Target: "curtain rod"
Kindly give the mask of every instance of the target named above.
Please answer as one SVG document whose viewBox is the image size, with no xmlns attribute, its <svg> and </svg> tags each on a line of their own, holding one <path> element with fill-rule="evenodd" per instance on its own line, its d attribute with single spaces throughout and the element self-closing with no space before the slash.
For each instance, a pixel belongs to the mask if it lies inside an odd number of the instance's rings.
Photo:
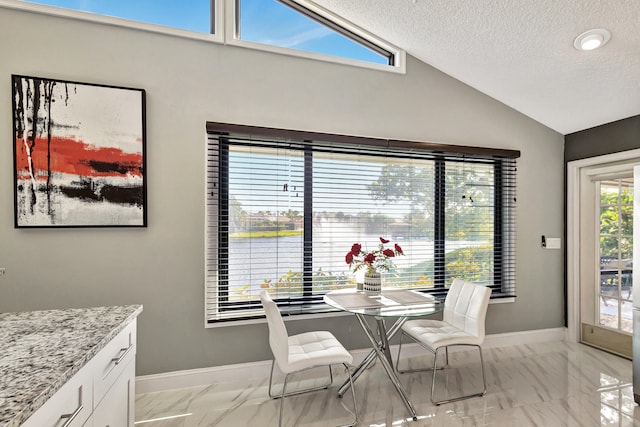
<svg viewBox="0 0 640 427">
<path fill-rule="evenodd" d="M 519 150 L 515 150 L 479 147 L 428 142 L 399 140 L 335 134 L 285 129 L 214 122 L 206 122 L 206 128 L 208 133 L 227 135 L 232 134 L 241 134 L 270 137 L 317 141 L 367 145 L 394 148 L 405 148 L 427 150 L 435 152 L 468 154 L 509 158 L 517 158 L 521 155 Z"/>
</svg>

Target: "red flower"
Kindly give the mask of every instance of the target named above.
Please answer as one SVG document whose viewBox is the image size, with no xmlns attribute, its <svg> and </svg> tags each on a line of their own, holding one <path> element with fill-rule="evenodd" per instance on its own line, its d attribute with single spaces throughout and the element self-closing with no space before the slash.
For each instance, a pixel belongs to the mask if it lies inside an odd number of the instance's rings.
<svg viewBox="0 0 640 427">
<path fill-rule="evenodd" d="M 368 271 L 392 271 L 393 267 L 393 258 L 404 254 L 402 249 L 397 243 L 391 248 L 385 248 L 386 243 L 387 245 L 391 241 L 379 236 L 380 243 L 375 249 L 368 251 L 363 249 L 361 243 L 353 243 L 349 251 L 345 256 L 345 261 L 354 272 L 364 268 Z"/>
<path fill-rule="evenodd" d="M 352 252 L 350 252 L 346 254 L 345 259 L 346 263 L 350 265 L 353 261 L 354 256 Z"/>
<path fill-rule="evenodd" d="M 352 245 L 351 252 L 354 256 L 358 256 L 360 254 L 361 250 L 361 244 L 357 243 L 356 243 Z"/>
</svg>

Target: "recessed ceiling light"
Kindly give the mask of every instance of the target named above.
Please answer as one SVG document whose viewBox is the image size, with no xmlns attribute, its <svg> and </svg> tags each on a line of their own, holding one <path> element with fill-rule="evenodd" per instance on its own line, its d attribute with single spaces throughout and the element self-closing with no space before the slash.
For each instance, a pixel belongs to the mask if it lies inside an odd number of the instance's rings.
<svg viewBox="0 0 640 427">
<path fill-rule="evenodd" d="M 611 36 L 610 32 L 604 29 L 593 29 L 584 32 L 577 37 L 574 42 L 574 47 L 579 50 L 585 50 L 585 51 L 597 49 L 597 48 L 601 47 L 608 42 Z"/>
</svg>

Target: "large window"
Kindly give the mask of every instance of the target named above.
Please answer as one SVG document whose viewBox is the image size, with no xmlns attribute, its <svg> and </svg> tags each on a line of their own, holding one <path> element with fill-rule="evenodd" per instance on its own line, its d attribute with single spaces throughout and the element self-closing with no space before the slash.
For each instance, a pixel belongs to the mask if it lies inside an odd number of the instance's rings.
<svg viewBox="0 0 640 427">
<path fill-rule="evenodd" d="M 192 0 L 187 2 L 176 0 L 157 1 L 153 0 L 16 0 L 13 6 L 48 13 L 171 34 L 202 40 L 208 40 L 272 52 L 395 72 L 404 72 L 405 67 L 404 52 L 355 25 L 314 3 L 303 0 Z"/>
<path fill-rule="evenodd" d="M 332 289 L 355 286 L 356 278 L 344 260 L 353 243 L 361 243 L 364 249 L 373 249 L 383 237 L 401 245 L 405 255 L 395 258 L 394 268 L 383 276 L 384 286 L 409 287 L 444 297 L 453 277 L 457 277 L 491 286 L 495 297 L 514 296 L 515 159 L 519 152 L 450 146 L 446 151 L 435 151 L 432 144 L 407 143 L 232 126 L 210 123 L 209 128 L 208 155 L 207 252 L 207 320 L 211 322 L 260 315 L 259 291 L 267 289 L 286 313 L 293 314 L 327 310 L 322 303 L 322 295 Z"/>
</svg>

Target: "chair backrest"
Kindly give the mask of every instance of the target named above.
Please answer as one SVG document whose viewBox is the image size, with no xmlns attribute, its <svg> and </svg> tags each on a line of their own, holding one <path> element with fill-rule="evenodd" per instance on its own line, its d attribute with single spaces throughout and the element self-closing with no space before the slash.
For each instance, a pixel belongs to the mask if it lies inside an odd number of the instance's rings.
<svg viewBox="0 0 640 427">
<path fill-rule="evenodd" d="M 284 370 L 288 364 L 288 356 L 289 352 L 288 343 L 288 334 L 283 320 L 279 310 L 276 304 L 265 290 L 260 293 L 260 298 L 265 311 L 267 321 L 269 330 L 269 343 L 276 362 L 280 368 Z"/>
<path fill-rule="evenodd" d="M 490 295 L 492 290 L 488 287 L 469 282 L 456 278 L 453 281 L 445 300 L 444 307 L 443 320 L 448 323 L 473 335 L 483 340 L 485 335 L 485 321 Z"/>
</svg>

